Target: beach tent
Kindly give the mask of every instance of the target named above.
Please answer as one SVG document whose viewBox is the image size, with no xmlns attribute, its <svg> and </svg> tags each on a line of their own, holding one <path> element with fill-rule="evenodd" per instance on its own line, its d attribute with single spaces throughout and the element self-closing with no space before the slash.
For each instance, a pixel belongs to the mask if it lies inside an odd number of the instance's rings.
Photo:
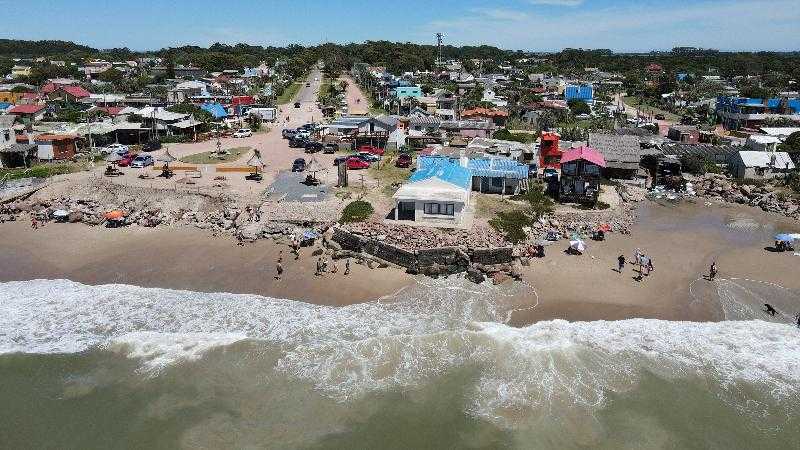
<svg viewBox="0 0 800 450">
<path fill-rule="evenodd" d="M 209 102 L 202 105 L 201 106 L 202 109 L 210 113 L 215 119 L 219 119 L 224 118 L 228 116 L 226 109 L 219 103 Z"/>
<path fill-rule="evenodd" d="M 248 160 L 247 165 L 254 168 L 256 173 L 265 167 L 265 163 L 261 159 L 260 151 L 254 149 L 253 156 Z"/>
<path fill-rule="evenodd" d="M 584 253 L 585 249 L 585 243 L 584 241 L 580 239 L 575 239 L 577 240 L 571 240 L 570 243 L 570 248 L 577 252 L 581 254 Z"/>
</svg>

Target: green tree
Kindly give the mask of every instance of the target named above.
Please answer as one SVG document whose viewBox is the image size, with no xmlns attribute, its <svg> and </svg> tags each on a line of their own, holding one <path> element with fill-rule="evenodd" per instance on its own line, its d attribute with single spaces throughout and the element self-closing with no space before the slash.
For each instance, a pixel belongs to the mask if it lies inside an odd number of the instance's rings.
<svg viewBox="0 0 800 450">
<path fill-rule="evenodd" d="M 576 99 L 568 100 L 568 105 L 571 111 L 574 115 L 591 114 L 591 109 L 588 104 L 584 101 Z"/>
</svg>

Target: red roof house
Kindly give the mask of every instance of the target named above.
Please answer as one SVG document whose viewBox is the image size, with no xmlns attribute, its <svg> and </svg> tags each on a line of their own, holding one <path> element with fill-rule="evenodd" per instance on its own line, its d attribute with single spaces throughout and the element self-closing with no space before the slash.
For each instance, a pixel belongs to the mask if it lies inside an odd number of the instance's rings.
<svg viewBox="0 0 800 450">
<path fill-rule="evenodd" d="M 547 132 L 543 132 L 541 137 L 540 148 L 540 167 L 543 169 L 549 168 L 558 169 L 561 161 L 562 153 L 559 147 L 560 135 L 557 133 Z"/>
<path fill-rule="evenodd" d="M 31 121 L 35 121 L 39 120 L 43 117 L 46 106 L 37 104 L 20 104 L 22 105 L 17 105 L 7 112 L 9 114 L 16 115 L 21 119 Z"/>
<path fill-rule="evenodd" d="M 80 86 L 70 85 L 54 85 L 58 87 L 46 94 L 49 100 L 59 100 L 73 102 L 90 96 L 90 92 Z M 49 88 L 51 85 L 47 85 L 42 89 Z"/>
<path fill-rule="evenodd" d="M 559 182 L 559 200 L 564 201 L 586 203 L 593 203 L 597 201 L 600 189 L 601 169 L 606 167 L 606 163 L 602 154 L 595 149 L 588 147 L 581 147 L 568 150 L 563 153 L 561 160 L 561 174 Z"/>
<path fill-rule="evenodd" d="M 603 155 L 596 150 L 590 147 L 580 147 L 571 149 L 563 153 L 561 160 L 562 165 L 569 162 L 580 160 L 588 161 L 600 167 L 604 168 L 607 166 Z"/>
</svg>

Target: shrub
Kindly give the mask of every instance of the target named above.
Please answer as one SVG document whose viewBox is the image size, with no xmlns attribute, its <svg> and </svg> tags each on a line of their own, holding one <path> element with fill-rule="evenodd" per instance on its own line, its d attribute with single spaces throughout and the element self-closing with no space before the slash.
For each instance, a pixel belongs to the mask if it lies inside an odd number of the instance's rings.
<svg viewBox="0 0 800 450">
<path fill-rule="evenodd" d="M 344 223 L 361 222 L 366 220 L 373 214 L 374 210 L 373 206 L 368 202 L 361 200 L 356 200 L 347 205 L 342 212 L 340 223 Z"/>
<path fill-rule="evenodd" d="M 498 231 L 502 232 L 507 240 L 512 243 L 519 243 L 527 238 L 524 228 L 532 225 L 532 218 L 520 209 L 504 212 L 498 212 L 496 217 L 490 220 L 489 224 Z"/>
</svg>

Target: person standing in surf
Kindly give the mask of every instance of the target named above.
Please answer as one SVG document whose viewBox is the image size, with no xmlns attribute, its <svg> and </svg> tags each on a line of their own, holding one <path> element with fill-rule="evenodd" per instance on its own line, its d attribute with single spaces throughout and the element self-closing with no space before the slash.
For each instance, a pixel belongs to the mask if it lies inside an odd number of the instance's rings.
<svg viewBox="0 0 800 450">
<path fill-rule="evenodd" d="M 717 268 L 715 260 L 711 265 L 709 271 L 709 280 L 712 281 L 714 280 L 717 274 Z"/>
<path fill-rule="evenodd" d="M 282 259 L 282 252 L 280 252 L 278 258 L 276 262 L 276 274 L 275 279 L 277 280 L 281 280 L 283 272 Z"/>
</svg>

